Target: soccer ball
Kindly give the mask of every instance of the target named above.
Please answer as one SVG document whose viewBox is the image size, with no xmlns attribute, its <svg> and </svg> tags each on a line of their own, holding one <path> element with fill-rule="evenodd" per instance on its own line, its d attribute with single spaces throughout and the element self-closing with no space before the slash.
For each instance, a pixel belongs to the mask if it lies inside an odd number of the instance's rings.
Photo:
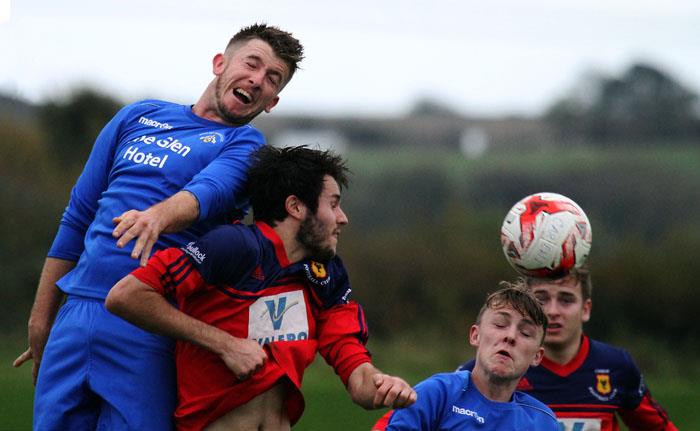
<svg viewBox="0 0 700 431">
<path fill-rule="evenodd" d="M 583 210 L 572 200 L 562 195 L 553 193 L 538 193 L 526 197 L 515 204 L 507 214 L 501 228 L 501 241 L 504 252 L 509 263 L 522 275 L 537 277 L 555 278 L 567 274 L 571 269 L 581 267 L 587 259 L 591 245 L 592 234 L 589 220 Z"/>
</svg>

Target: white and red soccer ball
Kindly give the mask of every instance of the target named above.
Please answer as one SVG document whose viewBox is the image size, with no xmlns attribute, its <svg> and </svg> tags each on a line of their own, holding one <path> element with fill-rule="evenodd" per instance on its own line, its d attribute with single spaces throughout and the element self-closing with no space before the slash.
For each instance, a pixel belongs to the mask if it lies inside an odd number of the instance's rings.
<svg viewBox="0 0 700 431">
<path fill-rule="evenodd" d="M 581 207 L 568 197 L 553 193 L 537 193 L 526 197 L 515 204 L 507 214 L 501 228 L 501 241 L 504 252 L 509 263 L 520 273 L 527 276 L 554 278 L 564 275 L 572 269 L 581 267 L 586 260 L 590 251 L 592 236 L 590 222 Z"/>
</svg>

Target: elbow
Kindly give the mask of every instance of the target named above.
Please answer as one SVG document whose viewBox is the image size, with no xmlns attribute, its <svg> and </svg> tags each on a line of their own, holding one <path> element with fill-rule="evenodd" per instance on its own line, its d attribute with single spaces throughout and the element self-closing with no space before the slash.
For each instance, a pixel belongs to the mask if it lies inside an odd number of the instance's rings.
<svg viewBox="0 0 700 431">
<path fill-rule="evenodd" d="M 123 316 L 124 311 L 128 308 L 128 298 L 127 287 L 123 284 L 125 284 L 123 279 L 110 289 L 105 300 L 105 306 L 107 310 L 113 314 L 120 316 Z"/>
</svg>

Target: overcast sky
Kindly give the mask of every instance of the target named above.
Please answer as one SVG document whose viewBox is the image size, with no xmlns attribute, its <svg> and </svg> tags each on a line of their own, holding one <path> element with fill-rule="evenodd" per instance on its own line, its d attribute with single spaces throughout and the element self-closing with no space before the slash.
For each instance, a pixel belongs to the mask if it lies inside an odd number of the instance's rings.
<svg viewBox="0 0 700 431">
<path fill-rule="evenodd" d="M 472 1 L 464 0 L 397 1 L 361 0 L 342 2 L 311 0 L 236 1 L 204 0 L 137 1 L 77 0 L 0 0 L 0 91 L 35 101 L 62 94 L 81 82 L 97 86 L 127 102 L 148 96 L 193 104 L 211 78 L 211 59 L 240 27 L 260 20 L 292 32 L 305 44 L 307 58 L 299 72 L 282 94 L 277 110 L 282 113 L 395 115 L 405 113 L 419 97 L 433 99 L 469 115 L 537 114 L 572 87 L 583 73 L 592 70 L 617 75 L 635 61 L 646 61 L 666 71 L 695 92 L 700 92 L 700 1 L 589 0 L 585 1 L 537 0 Z"/>
</svg>

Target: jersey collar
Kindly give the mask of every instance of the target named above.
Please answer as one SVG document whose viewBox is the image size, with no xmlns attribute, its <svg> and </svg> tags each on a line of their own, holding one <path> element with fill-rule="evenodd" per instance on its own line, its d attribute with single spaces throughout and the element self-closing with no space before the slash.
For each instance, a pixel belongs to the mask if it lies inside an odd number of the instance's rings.
<svg viewBox="0 0 700 431">
<path fill-rule="evenodd" d="M 584 333 L 582 336 L 582 341 L 578 352 L 572 360 L 565 364 L 561 365 L 549 359 L 545 356 L 542 360 L 540 365 L 552 372 L 562 377 L 566 377 L 578 369 L 584 362 L 589 352 L 590 346 L 589 339 Z"/>
<path fill-rule="evenodd" d="M 281 267 L 286 267 L 290 265 L 290 262 L 288 258 L 285 250 L 284 245 L 281 239 L 271 226 L 261 221 L 256 221 L 255 224 L 258 227 L 265 238 L 272 242 L 277 259 Z"/>
</svg>

